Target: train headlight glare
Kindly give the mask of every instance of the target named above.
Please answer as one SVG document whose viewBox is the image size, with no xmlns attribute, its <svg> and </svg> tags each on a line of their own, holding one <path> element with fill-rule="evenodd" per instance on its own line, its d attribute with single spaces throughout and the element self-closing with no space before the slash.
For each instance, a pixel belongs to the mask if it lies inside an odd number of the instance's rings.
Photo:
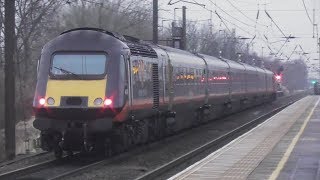
<svg viewBox="0 0 320 180">
<path fill-rule="evenodd" d="M 110 106 L 112 104 L 112 100 L 110 99 L 105 99 L 104 104 L 106 106 Z"/>
<path fill-rule="evenodd" d="M 46 104 L 45 103 L 45 98 L 40 98 L 39 100 L 39 104 L 42 105 Z"/>
<path fill-rule="evenodd" d="M 48 105 L 54 105 L 55 101 L 52 97 L 49 97 L 47 100 Z"/>
<path fill-rule="evenodd" d="M 96 98 L 94 101 L 94 105 L 97 105 L 95 106 L 100 105 L 103 103 L 103 99 L 101 98 Z"/>
</svg>

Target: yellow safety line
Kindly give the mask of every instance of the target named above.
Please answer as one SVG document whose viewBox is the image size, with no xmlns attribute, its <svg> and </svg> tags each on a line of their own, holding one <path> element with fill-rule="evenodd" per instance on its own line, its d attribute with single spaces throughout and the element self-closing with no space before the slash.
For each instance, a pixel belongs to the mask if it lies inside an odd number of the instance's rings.
<svg viewBox="0 0 320 180">
<path fill-rule="evenodd" d="M 291 154 L 294 148 L 300 137 L 304 131 L 306 127 L 306 126 L 314 112 L 320 100 L 320 98 L 318 98 L 318 100 L 313 108 L 305 120 L 298 133 L 294 138 L 286 151 L 282 158 L 278 164 L 276 169 L 273 172 L 269 178 L 269 180 L 276 180 L 278 177 L 281 171 L 285 165 Z"/>
</svg>

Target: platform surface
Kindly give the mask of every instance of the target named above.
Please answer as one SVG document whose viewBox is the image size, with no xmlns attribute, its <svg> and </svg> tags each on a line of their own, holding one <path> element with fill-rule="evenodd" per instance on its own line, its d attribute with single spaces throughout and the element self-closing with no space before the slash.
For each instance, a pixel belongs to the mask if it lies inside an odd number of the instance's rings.
<svg viewBox="0 0 320 180">
<path fill-rule="evenodd" d="M 301 179 L 320 179 L 320 104 L 319 106 L 320 96 L 308 96 L 291 105 L 248 132 L 228 144 L 222 148 L 209 155 L 205 158 L 172 177 L 169 179 L 185 179 L 189 180 L 208 179 Z"/>
</svg>

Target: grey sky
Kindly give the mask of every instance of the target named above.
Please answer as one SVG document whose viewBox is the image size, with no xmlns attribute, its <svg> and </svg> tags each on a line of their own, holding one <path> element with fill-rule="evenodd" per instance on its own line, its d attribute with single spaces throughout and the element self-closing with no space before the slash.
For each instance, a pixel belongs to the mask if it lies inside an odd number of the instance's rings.
<svg viewBox="0 0 320 180">
<path fill-rule="evenodd" d="M 297 58 L 301 56 L 305 59 L 310 58 L 309 66 L 319 66 L 319 62 L 312 59 L 318 59 L 317 51 L 318 51 L 316 38 L 312 38 L 313 34 L 313 27 L 304 9 L 303 0 L 228 0 L 235 6 L 234 8 L 227 0 L 185 0 L 191 2 L 195 2 L 205 4 L 206 9 L 200 6 L 182 2 L 179 2 L 173 5 L 168 5 L 169 0 L 159 0 L 159 9 L 171 10 L 169 11 L 159 10 L 159 23 L 163 22 L 161 18 L 173 19 L 173 9 L 186 5 L 187 7 L 187 20 L 200 20 L 199 23 L 209 24 L 210 13 L 211 12 L 205 9 L 216 11 L 225 19 L 230 22 L 225 21 L 229 28 L 236 28 L 237 35 L 251 38 L 256 34 L 257 36 L 252 47 L 252 49 L 260 54 L 264 46 L 264 56 L 269 55 L 270 51 L 267 47 L 266 39 L 264 37 L 266 34 L 269 42 L 273 42 L 283 40 L 283 35 L 271 21 L 264 11 L 266 9 L 273 19 L 282 30 L 286 36 L 292 35 L 299 38 L 290 40 L 290 42 L 285 45 L 282 50 L 283 53 L 282 58 L 286 59 L 293 51 L 296 46 L 297 46 L 296 52 L 292 55 L 291 59 Z M 319 12 L 320 3 L 316 0 L 304 0 L 311 20 L 313 21 L 313 8 L 315 8 L 315 23 L 319 23 L 320 11 Z M 220 19 L 213 12 L 212 21 L 215 30 L 221 30 L 226 29 Z M 270 46 L 275 53 L 282 45 L 284 41 L 270 44 Z M 260 10 L 257 28 L 255 28 L 255 21 L 258 9 Z M 177 18 L 181 18 L 181 9 L 176 10 Z M 305 52 L 310 54 L 303 56 L 299 44 Z M 309 75 L 313 76 L 316 74 L 310 71 Z M 243 15 L 235 8 L 236 7 L 243 12 Z M 164 22 L 164 25 L 168 25 L 169 22 Z M 172 2 L 176 2 L 180 0 L 172 0 Z M 215 2 L 217 6 L 213 6 Z M 222 8 L 226 13 L 221 10 Z"/>
</svg>

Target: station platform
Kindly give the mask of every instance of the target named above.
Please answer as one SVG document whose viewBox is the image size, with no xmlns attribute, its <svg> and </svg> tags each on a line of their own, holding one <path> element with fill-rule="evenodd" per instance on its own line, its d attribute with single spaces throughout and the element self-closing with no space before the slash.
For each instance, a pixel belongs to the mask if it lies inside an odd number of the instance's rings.
<svg viewBox="0 0 320 180">
<path fill-rule="evenodd" d="M 185 180 L 218 179 L 268 179 L 272 180 L 279 179 L 300 179 L 298 180 L 320 179 L 320 96 L 307 96 L 284 109 L 253 129 L 234 140 L 222 148 L 209 155 L 205 158 L 187 168 L 169 179 L 174 180 L 187 179 Z"/>
</svg>

